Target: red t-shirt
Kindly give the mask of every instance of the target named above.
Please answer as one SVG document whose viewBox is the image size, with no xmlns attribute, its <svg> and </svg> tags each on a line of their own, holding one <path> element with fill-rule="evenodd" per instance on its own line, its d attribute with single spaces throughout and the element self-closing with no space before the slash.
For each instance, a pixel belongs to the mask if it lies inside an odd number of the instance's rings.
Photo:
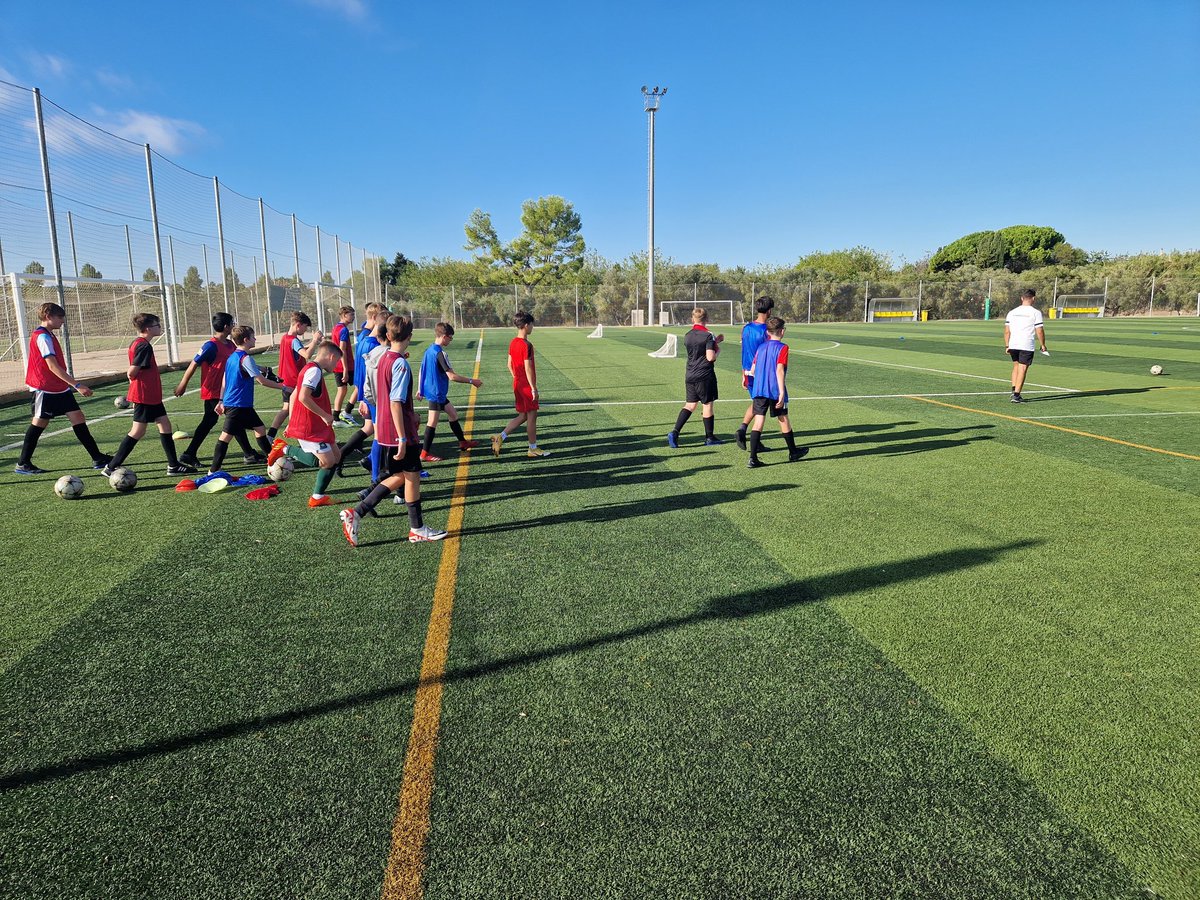
<svg viewBox="0 0 1200 900">
<path fill-rule="evenodd" d="M 331 340 L 341 349 L 341 345 L 343 341 L 350 342 L 350 336 L 348 328 L 346 324 L 339 322 L 334 326 L 331 336 Z M 343 362 L 340 358 L 334 369 L 334 373 L 344 373 Z"/>
<path fill-rule="evenodd" d="M 525 368 L 525 360 L 532 360 L 534 356 L 534 350 L 532 345 L 526 338 L 516 337 L 510 342 L 509 353 L 514 373 L 514 380 L 513 384 L 514 390 L 519 389 L 529 390 L 530 384 Z"/>
<path fill-rule="evenodd" d="M 161 376 L 158 369 L 152 345 L 147 339 L 139 337 L 129 347 L 128 356 L 130 366 L 139 366 L 131 381 L 127 399 L 135 403 L 146 404 L 161 404 L 163 399 Z"/>
</svg>

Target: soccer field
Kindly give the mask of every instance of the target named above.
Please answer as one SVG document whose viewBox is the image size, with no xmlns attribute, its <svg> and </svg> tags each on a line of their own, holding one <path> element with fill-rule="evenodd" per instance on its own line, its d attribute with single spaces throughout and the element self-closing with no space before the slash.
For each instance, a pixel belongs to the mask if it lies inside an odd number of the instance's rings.
<svg viewBox="0 0 1200 900">
<path fill-rule="evenodd" d="M 749 471 L 731 436 L 746 406 L 735 327 L 719 360 L 718 447 L 705 447 L 698 411 L 672 451 L 664 441 L 683 400 L 683 359 L 650 359 L 662 330 L 534 330 L 546 460 L 527 459 L 521 433 L 495 459 L 485 446 L 459 458 L 443 421 L 434 447 L 446 456 L 423 485 L 425 521 L 453 532 L 443 544 L 408 545 L 405 509 L 385 502 L 349 548 L 332 508 L 306 508 L 313 472 L 300 469 L 275 500 L 247 503 L 241 492 L 177 494 L 153 434 L 129 458 L 141 481 L 131 495 L 111 491 L 61 419 L 51 424 L 34 459 L 49 475 L 12 475 L 28 405 L 0 408 L 3 582 L 0 588 L 1 893 L 9 897 L 929 897 L 1200 897 L 1200 502 L 1200 319 L 1050 321 L 1050 358 L 1036 356 L 1021 405 L 1010 404 L 1001 322 L 794 326 L 787 331 L 792 422 L 809 458 L 791 465 L 773 420 L 764 429 L 766 467 Z M 511 331 L 459 332 L 449 354 L 462 375 L 478 366 L 484 388 L 450 390 L 475 438 L 488 438 L 512 415 L 505 356 Z M 111 452 L 129 426 L 111 385 L 83 404 L 101 447 Z M 192 431 L 201 408 L 197 393 L 166 403 L 176 428 Z M 65 472 L 84 478 L 80 501 L 57 500 L 51 486 Z M 335 479 L 334 499 L 349 503 L 367 480 Z M 259 411 L 268 415 L 278 394 L 259 390 Z M 431 335 L 417 332 L 414 359 Z"/>
</svg>

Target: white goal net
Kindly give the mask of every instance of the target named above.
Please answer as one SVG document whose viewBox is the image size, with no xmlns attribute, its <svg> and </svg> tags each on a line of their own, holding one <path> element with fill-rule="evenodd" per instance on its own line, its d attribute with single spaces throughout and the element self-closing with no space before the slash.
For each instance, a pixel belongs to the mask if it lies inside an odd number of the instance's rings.
<svg viewBox="0 0 1200 900">
<path fill-rule="evenodd" d="M 667 334 L 665 343 L 656 351 L 651 352 L 647 355 L 654 358 L 673 358 L 677 357 L 677 346 L 678 340 L 676 334 Z"/>
<path fill-rule="evenodd" d="M 594 330 L 594 331 L 588 334 L 587 338 L 604 338 L 603 329 L 603 324 L 598 324 Z"/>
</svg>

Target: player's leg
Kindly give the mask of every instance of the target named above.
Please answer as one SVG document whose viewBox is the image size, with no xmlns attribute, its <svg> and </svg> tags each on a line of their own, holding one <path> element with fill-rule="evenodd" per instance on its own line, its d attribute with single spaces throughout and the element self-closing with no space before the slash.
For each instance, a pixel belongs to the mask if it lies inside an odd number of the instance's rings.
<svg viewBox="0 0 1200 900">
<path fill-rule="evenodd" d="M 537 458 L 545 457 L 550 455 L 550 451 L 538 447 L 537 438 L 537 423 L 538 411 L 536 408 L 529 411 L 526 423 L 528 445 L 527 456 Z"/>
<path fill-rule="evenodd" d="M 71 408 L 66 411 L 67 417 L 76 438 L 92 459 L 92 468 L 101 470 L 112 458 L 100 451 L 86 421 L 83 411 L 79 409 L 73 394 L 65 394 L 65 403 Z"/>
<path fill-rule="evenodd" d="M 491 439 L 493 454 L 499 456 L 504 441 L 518 428 L 527 421 L 528 413 L 519 411 L 517 415 L 507 423 L 501 431 Z"/>
<path fill-rule="evenodd" d="M 159 434 L 160 441 L 168 462 L 168 474 L 193 474 L 197 468 L 187 463 L 181 463 L 177 457 L 173 435 L 173 428 L 168 415 L 164 413 L 154 420 Z"/>
<path fill-rule="evenodd" d="M 397 447 L 381 447 L 382 454 L 388 457 L 382 461 L 383 471 L 389 473 L 371 488 L 356 507 L 342 511 L 339 515 L 344 536 L 353 547 L 358 545 L 358 531 L 362 519 L 369 515 L 375 515 L 375 509 L 377 505 L 406 483 L 399 462 L 394 458 L 397 451 Z"/>
<path fill-rule="evenodd" d="M 679 435 L 699 402 L 693 382 L 686 382 L 687 398 L 678 415 L 674 426 L 667 436 L 668 445 L 673 448 L 677 448 Z"/>
<path fill-rule="evenodd" d="M 329 505 L 333 502 L 326 492 L 335 473 L 341 457 L 337 445 L 325 442 L 314 443 L 301 440 L 301 447 L 315 456 L 319 467 L 312 495 L 308 504 L 310 508 L 320 506 Z"/>
<path fill-rule="evenodd" d="M 717 384 L 715 374 L 705 384 L 701 398 L 701 409 L 705 435 L 705 445 L 710 446 L 718 445 L 724 442 L 715 437 L 715 417 L 714 408 L 717 398 Z"/>
<path fill-rule="evenodd" d="M 758 456 L 761 449 L 761 435 L 767 411 L 773 407 L 773 402 L 762 398 L 756 398 L 754 406 L 755 415 L 752 422 L 750 434 L 748 467 L 755 468 L 763 465 Z"/>
<path fill-rule="evenodd" d="M 1021 400 L 1021 392 L 1028 372 L 1029 364 L 1019 362 L 1014 365 L 1013 382 L 1013 399 L 1017 400 Z"/>
<path fill-rule="evenodd" d="M 203 400 L 204 413 L 187 447 L 179 457 L 179 462 L 183 464 L 198 467 L 199 463 L 197 453 L 203 442 L 219 418 L 215 407 L 220 401 L 215 399 Z"/>
<path fill-rule="evenodd" d="M 103 471 L 105 475 L 111 475 L 113 471 L 122 466 L 136 445 L 145 434 L 148 424 L 139 416 L 141 404 L 136 404 L 135 409 L 135 417 L 127 434 L 122 440 L 107 466 Z"/>
<path fill-rule="evenodd" d="M 778 414 L 778 422 L 789 452 L 788 457 L 789 462 L 798 461 L 808 454 L 809 448 L 796 446 L 793 430 L 790 422 L 790 418 L 785 409 Z"/>
<path fill-rule="evenodd" d="M 209 474 L 220 471 L 229 447 L 230 442 L 234 439 L 236 433 L 229 430 L 231 427 L 236 430 L 236 426 L 231 424 L 227 415 L 225 424 L 214 446 L 213 455 L 209 470 Z"/>
<path fill-rule="evenodd" d="M 448 400 L 443 407 L 447 415 L 448 424 L 458 443 L 460 450 L 468 450 L 478 446 L 478 441 L 467 439 L 460 422 L 457 409 Z"/>
<path fill-rule="evenodd" d="M 447 536 L 447 532 L 433 528 L 424 523 L 421 509 L 420 466 L 418 455 L 414 471 L 407 457 L 405 461 L 405 493 L 404 497 L 410 522 L 409 541 L 414 543 L 441 540 Z"/>
<path fill-rule="evenodd" d="M 427 419 L 427 423 L 423 437 L 421 456 L 423 462 L 438 462 L 442 459 L 433 455 L 431 451 L 435 433 L 440 417 L 441 405 L 434 401 L 430 401 Z"/>
<path fill-rule="evenodd" d="M 270 426 L 267 430 L 267 436 L 274 442 L 280 429 L 288 417 L 289 413 L 290 405 L 286 396 L 281 407 L 275 415 Z"/>
<path fill-rule="evenodd" d="M 18 474 L 43 474 L 46 472 L 33 465 L 32 457 L 42 434 L 49 424 L 51 418 L 43 415 L 45 391 L 35 390 L 31 396 L 31 405 L 32 411 L 31 420 L 23 439 L 21 451 L 14 470 Z"/>
</svg>

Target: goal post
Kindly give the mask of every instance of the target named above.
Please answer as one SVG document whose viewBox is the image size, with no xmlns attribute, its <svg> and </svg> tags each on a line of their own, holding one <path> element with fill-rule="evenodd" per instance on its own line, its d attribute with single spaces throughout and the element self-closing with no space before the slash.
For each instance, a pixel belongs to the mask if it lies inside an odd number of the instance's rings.
<svg viewBox="0 0 1200 900">
<path fill-rule="evenodd" d="M 867 322 L 920 321 L 920 314 L 921 300 L 917 297 L 879 297 L 869 299 L 867 311 Z"/>
<path fill-rule="evenodd" d="M 667 335 L 664 344 L 658 350 L 648 353 L 648 356 L 655 358 L 677 358 L 677 346 L 678 340 L 676 335 L 672 333 Z"/>
<path fill-rule="evenodd" d="M 1056 318 L 1062 319 L 1069 318 L 1098 318 L 1104 316 L 1106 294 L 1059 294 L 1055 299 Z"/>
<path fill-rule="evenodd" d="M 703 308 L 709 315 L 709 324 L 731 326 L 735 325 L 735 302 L 731 300 L 708 300 L 701 304 L 690 300 L 687 301 L 662 301 L 659 305 L 661 326 L 688 326 L 692 324 L 691 311 L 695 308 Z"/>
</svg>

